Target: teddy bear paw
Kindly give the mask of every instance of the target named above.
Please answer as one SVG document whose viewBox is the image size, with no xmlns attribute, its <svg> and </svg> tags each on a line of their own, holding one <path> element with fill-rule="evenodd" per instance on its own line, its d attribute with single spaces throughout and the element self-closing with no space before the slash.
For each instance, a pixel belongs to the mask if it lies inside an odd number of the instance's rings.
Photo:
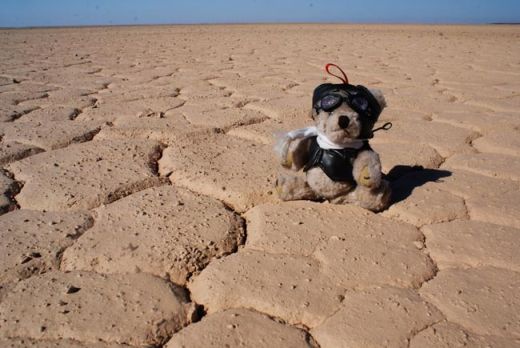
<svg viewBox="0 0 520 348">
<path fill-rule="evenodd" d="M 374 186 L 374 181 L 371 176 L 370 173 L 368 166 L 365 166 L 361 171 L 359 176 L 358 178 L 358 182 L 359 184 L 367 187 L 371 187 Z"/>
</svg>

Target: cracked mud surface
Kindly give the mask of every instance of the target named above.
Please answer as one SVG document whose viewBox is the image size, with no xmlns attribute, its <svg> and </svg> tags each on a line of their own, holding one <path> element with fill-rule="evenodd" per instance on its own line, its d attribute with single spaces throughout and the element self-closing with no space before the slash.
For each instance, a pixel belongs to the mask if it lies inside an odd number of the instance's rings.
<svg viewBox="0 0 520 348">
<path fill-rule="evenodd" d="M 510 26 L 222 25 L 4 30 L 0 30 L 0 318 L 0 346 L 11 347 L 428 347 L 476 346 L 514 347 L 520 345 L 520 256 L 520 199 L 519 28 Z M 378 215 L 356 207 L 307 202 L 279 202 L 273 189 L 277 166 L 272 149 L 274 134 L 308 125 L 312 90 L 324 80 L 323 66 L 330 61 L 344 67 L 353 83 L 382 89 L 389 105 L 379 121 L 394 123 L 390 132 L 378 132 L 372 142 L 394 189 L 393 206 Z"/>
</svg>

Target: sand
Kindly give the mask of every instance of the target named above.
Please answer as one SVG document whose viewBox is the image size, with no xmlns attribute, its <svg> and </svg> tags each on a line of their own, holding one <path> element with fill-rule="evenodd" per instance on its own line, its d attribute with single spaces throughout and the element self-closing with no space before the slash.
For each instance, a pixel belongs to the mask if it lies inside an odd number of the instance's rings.
<svg viewBox="0 0 520 348">
<path fill-rule="evenodd" d="M 409 347 L 469 345 L 511 347 L 520 345 L 520 259 L 516 252 L 520 239 L 520 45 L 520 26 L 295 25 L 239 25 L 66 28 L 0 31 L 0 299 L 0 345 L 10 347 L 116 347 L 123 346 L 211 347 Z M 377 133 L 372 143 L 394 190 L 394 204 L 378 215 L 357 207 L 308 202 L 280 202 L 273 188 L 278 168 L 272 148 L 275 134 L 311 124 L 309 116 L 313 88 L 328 79 L 322 68 L 331 61 L 345 68 L 351 82 L 382 90 L 388 103 L 378 123 L 393 121 L 393 129 Z"/>
</svg>

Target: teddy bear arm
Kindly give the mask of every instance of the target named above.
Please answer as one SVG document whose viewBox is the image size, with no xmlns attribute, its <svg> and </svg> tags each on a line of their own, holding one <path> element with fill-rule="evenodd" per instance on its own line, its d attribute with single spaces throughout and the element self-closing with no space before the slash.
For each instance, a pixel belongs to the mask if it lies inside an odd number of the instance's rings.
<svg viewBox="0 0 520 348">
<path fill-rule="evenodd" d="M 291 139 L 288 137 L 283 137 L 277 144 L 275 148 L 279 158 L 281 165 L 285 168 L 290 169 L 294 171 L 298 171 L 303 168 L 309 159 L 310 139 L 306 138 Z"/>
<path fill-rule="evenodd" d="M 309 160 L 310 152 L 310 148 L 311 142 L 310 138 L 304 138 L 302 139 L 297 139 L 290 143 L 288 154 L 288 157 L 290 157 L 292 163 L 291 168 L 292 170 L 297 171 L 301 170 L 305 166 Z"/>
<path fill-rule="evenodd" d="M 381 180 L 381 164 L 379 156 L 375 151 L 367 150 L 360 153 L 357 157 L 353 165 L 353 174 L 354 178 L 358 184 L 364 186 L 368 187 L 373 188 L 379 187 Z"/>
</svg>

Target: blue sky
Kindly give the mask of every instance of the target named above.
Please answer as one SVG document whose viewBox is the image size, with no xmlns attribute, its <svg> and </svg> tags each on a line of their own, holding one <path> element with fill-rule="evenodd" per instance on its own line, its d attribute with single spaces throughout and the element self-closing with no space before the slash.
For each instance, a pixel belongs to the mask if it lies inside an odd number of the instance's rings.
<svg viewBox="0 0 520 348">
<path fill-rule="evenodd" d="M 182 1 L 178 0 L 0 0 L 0 27 L 46 26 L 119 24 L 211 23 L 278 22 L 346 22 L 423 23 L 479 23 L 502 22 L 520 22 L 520 0 L 321 0 L 186 0 Z"/>
</svg>

